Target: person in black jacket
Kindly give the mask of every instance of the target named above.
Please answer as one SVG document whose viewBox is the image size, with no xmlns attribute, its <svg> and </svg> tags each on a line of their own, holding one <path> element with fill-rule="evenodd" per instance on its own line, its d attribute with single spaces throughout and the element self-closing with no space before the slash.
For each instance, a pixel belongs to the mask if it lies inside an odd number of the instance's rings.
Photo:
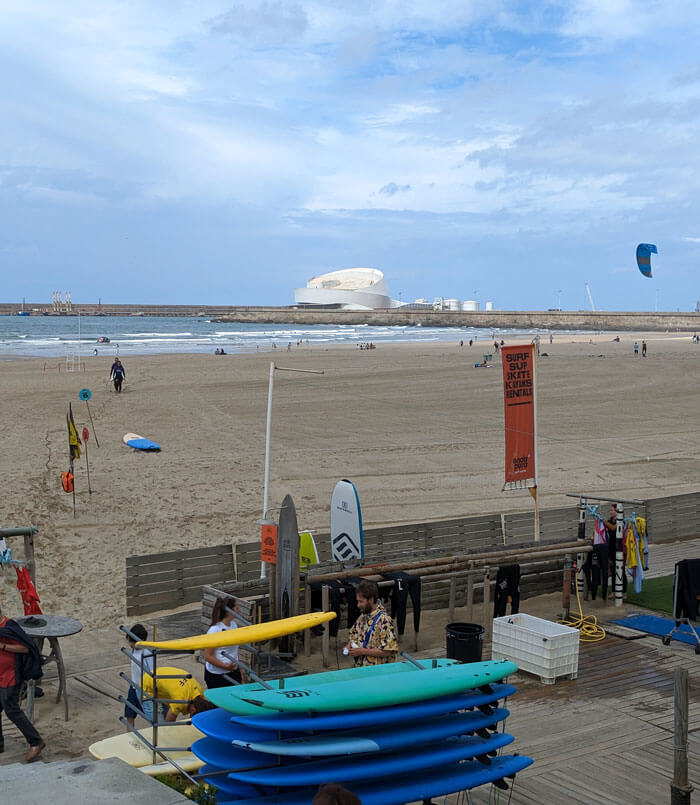
<svg viewBox="0 0 700 805">
<path fill-rule="evenodd" d="M 30 745 L 26 757 L 26 762 L 35 762 L 46 744 L 36 729 L 21 709 L 19 701 L 22 684 L 25 680 L 38 679 L 42 676 L 41 659 L 37 647 L 18 624 L 4 616 L 0 609 L 0 719 L 3 711 L 6 715 L 18 728 Z M 2 725 L 0 720 L 0 753 L 4 751 L 4 740 L 2 734 Z"/>
<path fill-rule="evenodd" d="M 126 373 L 124 368 L 119 358 L 117 357 L 111 367 L 110 374 L 110 378 L 113 382 L 114 386 L 116 392 L 121 392 L 122 388 L 122 384 L 125 379 Z"/>
</svg>

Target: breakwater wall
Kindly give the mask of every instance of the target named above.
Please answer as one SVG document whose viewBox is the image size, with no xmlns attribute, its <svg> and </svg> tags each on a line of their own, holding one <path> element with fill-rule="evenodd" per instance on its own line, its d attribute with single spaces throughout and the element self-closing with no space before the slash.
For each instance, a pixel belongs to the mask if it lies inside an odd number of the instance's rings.
<svg viewBox="0 0 700 805">
<path fill-rule="evenodd" d="M 73 304 L 70 313 L 53 311 L 47 304 L 25 303 L 24 310 L 30 311 L 32 316 L 51 315 L 122 316 L 184 316 L 214 319 L 218 321 L 256 324 L 267 323 L 304 325 L 315 324 L 365 324 L 377 326 L 428 326 L 467 327 L 493 329 L 522 329 L 608 331 L 665 331 L 700 332 L 700 313 L 681 312 L 503 311 L 445 311 L 396 309 L 367 311 L 323 310 L 290 307 L 178 305 Z M 18 303 L 0 303 L 0 315 L 16 315 L 23 307 Z"/>
</svg>

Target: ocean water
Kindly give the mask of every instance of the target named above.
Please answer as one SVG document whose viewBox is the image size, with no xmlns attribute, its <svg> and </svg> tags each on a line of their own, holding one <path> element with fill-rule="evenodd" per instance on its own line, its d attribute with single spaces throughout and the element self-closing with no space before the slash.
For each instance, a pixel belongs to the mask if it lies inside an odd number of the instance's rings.
<svg viewBox="0 0 700 805">
<path fill-rule="evenodd" d="M 472 338 L 479 342 L 492 343 L 494 337 L 531 336 L 546 331 L 490 330 L 470 328 L 405 326 L 383 327 L 364 325 L 305 325 L 216 323 L 202 318 L 186 317 L 101 317 L 83 316 L 60 317 L 38 316 L 0 316 L 0 356 L 48 357 L 93 354 L 96 348 L 101 355 L 125 355 L 181 353 L 213 353 L 216 348 L 223 348 L 228 354 L 269 350 L 273 343 L 279 348 L 285 348 L 290 341 L 293 346 L 300 340 L 311 345 L 372 343 L 376 345 L 392 342 L 455 342 Z M 97 343 L 100 337 L 109 337 L 110 343 Z"/>
</svg>

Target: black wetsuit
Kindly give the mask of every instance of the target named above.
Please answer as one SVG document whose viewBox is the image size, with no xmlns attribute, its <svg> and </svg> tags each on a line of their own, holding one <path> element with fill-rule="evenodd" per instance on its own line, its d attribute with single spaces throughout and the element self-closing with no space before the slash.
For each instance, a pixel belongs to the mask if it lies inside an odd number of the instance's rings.
<svg viewBox="0 0 700 805">
<path fill-rule="evenodd" d="M 112 379 L 114 384 L 115 391 L 120 392 L 122 387 L 122 383 L 125 378 L 125 369 L 121 363 L 117 364 L 116 362 L 112 365 L 111 370 L 110 379 Z"/>
</svg>

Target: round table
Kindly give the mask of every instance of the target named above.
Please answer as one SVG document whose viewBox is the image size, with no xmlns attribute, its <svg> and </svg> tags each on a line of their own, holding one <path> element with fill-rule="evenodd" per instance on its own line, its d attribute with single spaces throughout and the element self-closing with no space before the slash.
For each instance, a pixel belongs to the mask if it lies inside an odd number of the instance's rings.
<svg viewBox="0 0 700 805">
<path fill-rule="evenodd" d="M 22 628 L 26 634 L 34 640 L 41 652 L 44 639 L 48 640 L 50 648 L 49 655 L 42 655 L 42 664 L 45 665 L 50 662 L 56 662 L 59 680 L 59 687 L 56 700 L 57 704 L 63 695 L 65 714 L 65 721 L 69 719 L 68 701 L 66 685 L 65 669 L 62 654 L 59 643 L 59 638 L 68 636 L 78 633 L 82 630 L 82 625 L 79 621 L 69 617 L 40 614 L 42 615 L 18 617 L 14 619 Z M 33 716 L 35 692 L 35 681 L 31 680 L 27 683 L 27 717 L 33 722 Z M 43 621 L 43 625 L 30 625 L 33 619 Z"/>
</svg>

